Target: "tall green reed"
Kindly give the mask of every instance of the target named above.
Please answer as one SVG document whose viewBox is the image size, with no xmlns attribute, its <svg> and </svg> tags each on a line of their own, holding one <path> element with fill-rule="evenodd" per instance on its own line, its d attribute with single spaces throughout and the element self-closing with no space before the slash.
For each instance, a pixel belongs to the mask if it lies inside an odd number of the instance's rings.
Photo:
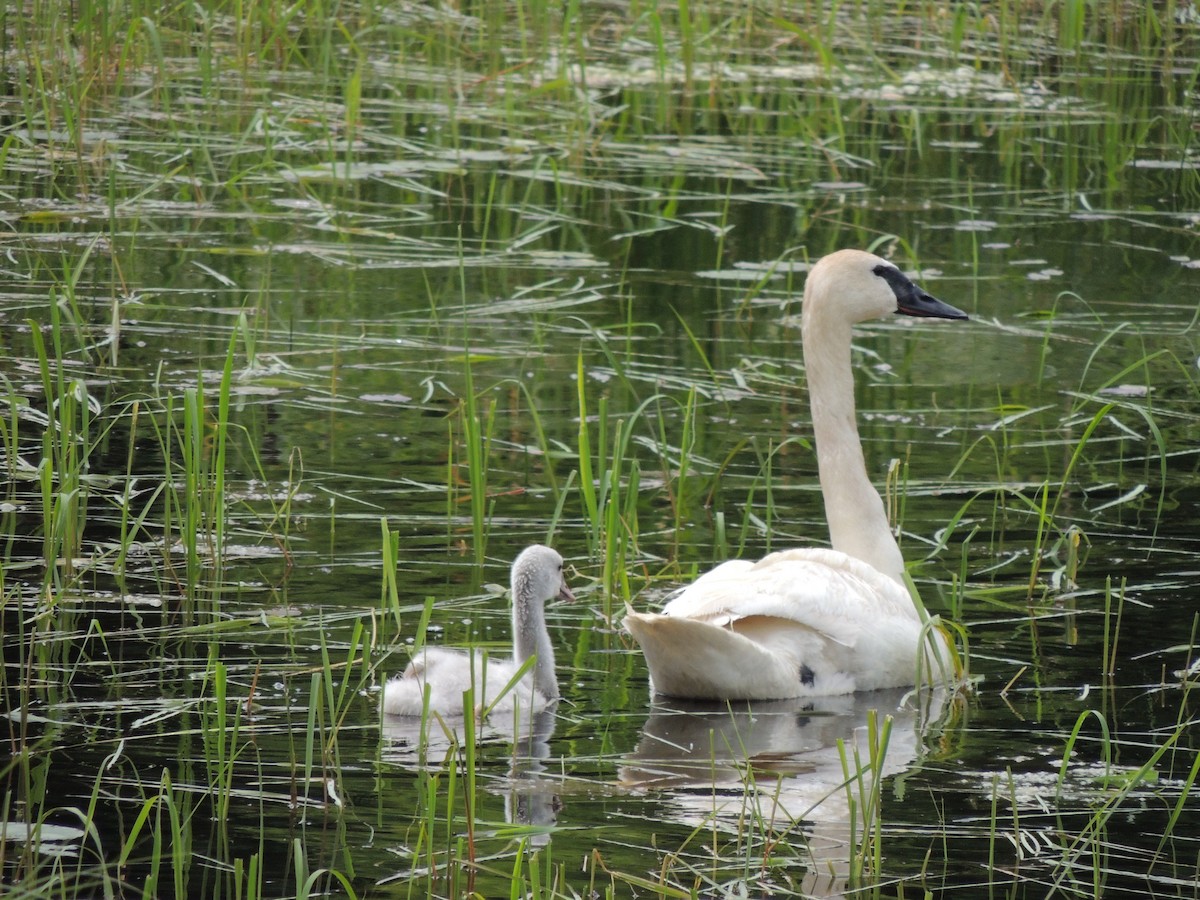
<svg viewBox="0 0 1200 900">
<path fill-rule="evenodd" d="M 496 421 L 495 404 L 489 401 L 480 409 L 471 372 L 470 349 L 464 355 L 465 386 L 459 413 L 461 466 L 465 466 L 470 514 L 473 556 L 477 565 L 482 565 L 486 557 L 492 502 L 488 494 L 488 481 L 491 447 Z M 455 483 L 449 485 L 451 498 L 458 495 L 454 489 L 459 473 L 454 472 Z"/>
<path fill-rule="evenodd" d="M 589 555 L 603 560 L 602 580 L 605 615 L 610 622 L 613 611 L 612 601 L 615 595 L 626 601 L 630 595 L 627 563 L 637 548 L 640 529 L 638 505 L 642 466 L 634 454 L 635 436 L 648 411 L 660 398 L 656 395 L 644 401 L 626 416 L 618 417 L 610 413 L 608 397 L 602 396 L 596 402 L 596 440 L 593 446 L 590 422 L 593 418 L 586 388 L 587 382 L 582 353 L 576 366 L 577 415 L 578 421 L 577 456 L 579 493 L 582 501 Z"/>
<path fill-rule="evenodd" d="M 41 445 L 41 455 L 37 470 L 42 518 L 44 586 L 59 588 L 72 580 L 76 564 L 82 554 L 88 514 L 90 455 L 94 438 L 93 418 L 99 411 L 99 404 L 89 393 L 83 379 L 67 379 L 64 366 L 63 325 L 59 304 L 52 297 L 50 305 L 51 319 L 50 325 L 51 347 L 47 347 L 38 323 L 29 321 L 34 351 L 41 376 L 43 396 L 48 410 Z M 15 422 L 12 431 L 14 446 L 17 432 Z"/>
<path fill-rule="evenodd" d="M 893 720 L 891 716 L 885 716 L 881 724 L 877 711 L 868 710 L 865 755 L 858 745 L 839 739 L 837 745 L 845 781 L 845 790 L 850 813 L 849 818 L 851 826 L 849 883 L 856 887 L 865 886 L 871 878 L 882 874 L 883 836 L 882 801 L 884 763 L 890 739 Z"/>
</svg>

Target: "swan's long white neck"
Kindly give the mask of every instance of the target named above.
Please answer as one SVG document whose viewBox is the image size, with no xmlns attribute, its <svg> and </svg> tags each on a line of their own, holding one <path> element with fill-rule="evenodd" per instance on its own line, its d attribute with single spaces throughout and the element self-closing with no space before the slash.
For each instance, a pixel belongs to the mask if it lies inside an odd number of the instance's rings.
<svg viewBox="0 0 1200 900">
<path fill-rule="evenodd" d="M 553 648 L 546 628 L 543 603 L 534 594 L 529 573 L 518 571 L 513 573 L 512 586 L 513 603 L 512 618 L 514 649 L 514 661 L 521 666 L 531 657 L 536 655 L 536 662 L 532 670 L 535 690 L 548 699 L 557 698 L 559 693 L 555 672 L 555 662 Z"/>
<path fill-rule="evenodd" d="M 863 561 L 903 585 L 903 558 L 889 525 L 883 501 L 868 477 L 857 427 L 851 359 L 851 323 L 834 315 L 822 315 L 832 305 L 810 302 L 810 284 L 807 288 L 803 311 L 803 345 L 820 479 L 828 524 L 833 548 Z M 812 292 L 823 289 L 818 285 Z"/>
</svg>

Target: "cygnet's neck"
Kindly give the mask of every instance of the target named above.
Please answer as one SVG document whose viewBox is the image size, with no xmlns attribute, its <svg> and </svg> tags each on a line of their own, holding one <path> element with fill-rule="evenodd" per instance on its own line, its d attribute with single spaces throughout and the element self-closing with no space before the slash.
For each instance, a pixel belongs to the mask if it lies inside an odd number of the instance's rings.
<svg viewBox="0 0 1200 900">
<path fill-rule="evenodd" d="M 512 580 L 513 601 L 512 618 L 514 649 L 514 660 L 518 666 L 523 664 L 531 657 L 536 656 L 536 662 L 532 670 L 535 690 L 548 699 L 558 698 L 559 693 L 555 672 L 555 662 L 553 648 L 546 628 L 543 603 L 532 596 L 529 582 L 518 574 Z"/>
<path fill-rule="evenodd" d="M 903 558 L 889 525 L 883 501 L 868 476 L 857 426 L 851 353 L 852 325 L 837 316 L 837 309 L 822 308 L 819 299 L 813 307 L 806 296 L 803 323 L 803 344 L 820 480 L 831 541 L 833 548 L 863 561 L 903 585 Z"/>
</svg>

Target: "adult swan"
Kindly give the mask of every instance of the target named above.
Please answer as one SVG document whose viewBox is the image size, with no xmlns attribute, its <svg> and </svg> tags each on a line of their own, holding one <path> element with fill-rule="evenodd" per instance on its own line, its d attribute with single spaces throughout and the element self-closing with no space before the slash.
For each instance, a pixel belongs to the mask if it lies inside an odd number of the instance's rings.
<svg viewBox="0 0 1200 900">
<path fill-rule="evenodd" d="M 654 690 L 665 695 L 702 699 L 774 699 L 861 691 L 914 684 L 923 640 L 921 618 L 903 581 L 904 563 L 880 497 L 868 477 L 856 424 L 851 361 L 851 334 L 854 323 L 894 314 L 963 320 L 966 314 L 922 291 L 890 262 L 860 250 L 841 250 L 819 260 L 806 280 L 802 314 L 803 346 L 821 486 L 833 549 L 794 549 L 773 553 L 756 562 L 737 560 L 721 564 L 678 593 L 659 614 L 627 612 L 623 624 L 643 648 Z M 934 660 L 928 651 L 922 664 L 936 668 L 947 660 Z M 944 639 L 935 630 L 935 647 Z"/>
</svg>

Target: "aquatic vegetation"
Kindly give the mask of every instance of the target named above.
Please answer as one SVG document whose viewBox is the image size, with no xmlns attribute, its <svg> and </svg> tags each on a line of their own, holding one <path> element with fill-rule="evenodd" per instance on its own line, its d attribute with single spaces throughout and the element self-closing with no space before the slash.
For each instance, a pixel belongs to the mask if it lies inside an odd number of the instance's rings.
<svg viewBox="0 0 1200 900">
<path fill-rule="evenodd" d="M 4 364 L 0 373 L 0 623 L 4 802 L 0 808 L 0 878 L 12 896 L 605 895 L 810 894 L 852 870 L 857 893 L 1174 896 L 1194 894 L 1196 617 L 1196 271 L 1198 24 L 1189 3 L 914 3 L 868 0 L 750 5 L 632 3 L 621 15 L 591 4 L 114 3 L 34 1 L 0 15 Z M 914 273 L 976 321 L 952 346 L 889 320 L 854 341 L 865 453 L 930 612 L 954 623 L 977 692 L 939 715 L 893 696 L 865 709 L 663 711 L 650 705 L 640 661 L 611 625 L 624 600 L 648 607 L 715 561 L 823 540 L 811 436 L 792 413 L 807 405 L 794 306 L 808 262 L 841 245 L 873 249 Z M 422 642 L 496 647 L 506 632 L 502 576 L 515 549 L 548 539 L 563 550 L 582 603 L 549 613 L 564 695 L 547 732 L 526 743 L 498 730 L 390 732 L 377 719 L 378 688 Z M 644 740 L 657 748 L 657 782 L 623 782 Z M 696 754 L 665 759 L 686 724 Z M 801 796 L 802 774 L 826 773 L 819 796 Z"/>
</svg>

